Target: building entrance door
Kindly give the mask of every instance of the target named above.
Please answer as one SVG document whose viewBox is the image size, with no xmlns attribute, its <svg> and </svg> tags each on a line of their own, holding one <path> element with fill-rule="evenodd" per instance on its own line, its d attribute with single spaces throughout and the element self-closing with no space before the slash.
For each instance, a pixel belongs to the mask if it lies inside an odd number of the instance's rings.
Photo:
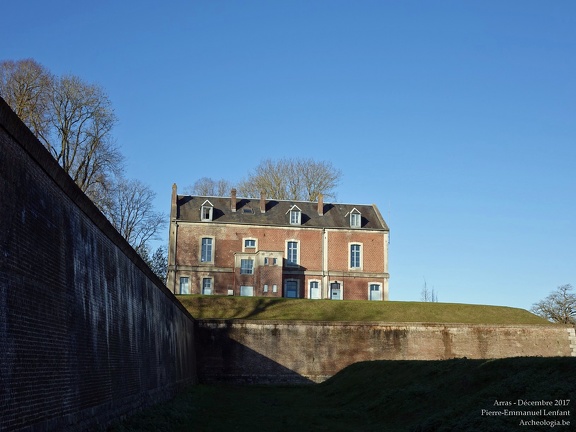
<svg viewBox="0 0 576 432">
<path fill-rule="evenodd" d="M 290 298 L 298 298 L 298 285 L 297 281 L 293 280 L 289 280 L 291 281 L 286 281 L 285 286 L 285 297 Z"/>
<path fill-rule="evenodd" d="M 370 287 L 370 294 L 369 299 L 372 300 L 382 300 L 382 295 L 381 286 L 378 284 L 371 284 Z"/>
<path fill-rule="evenodd" d="M 334 282 L 330 284 L 330 298 L 334 300 L 341 300 L 342 298 L 342 293 L 341 284 L 337 282 Z"/>
<path fill-rule="evenodd" d="M 310 293 L 309 295 L 311 299 L 320 299 L 320 293 L 319 282 L 317 281 L 311 281 L 310 284 Z"/>
</svg>

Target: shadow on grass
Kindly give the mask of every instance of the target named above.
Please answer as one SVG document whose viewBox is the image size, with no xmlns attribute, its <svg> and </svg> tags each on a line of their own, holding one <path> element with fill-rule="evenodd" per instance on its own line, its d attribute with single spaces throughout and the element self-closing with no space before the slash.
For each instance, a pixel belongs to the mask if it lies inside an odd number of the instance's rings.
<svg viewBox="0 0 576 432">
<path fill-rule="evenodd" d="M 449 431 L 498 432 L 551 430 L 551 422 L 559 422 L 553 430 L 565 431 L 574 430 L 576 405 L 576 358 L 511 358 L 498 360 L 380 361 L 357 363 L 345 369 L 329 380 L 319 385 L 286 386 L 197 385 L 168 403 L 153 408 L 132 418 L 111 430 L 115 432 L 138 431 L 317 431 L 364 431 L 445 432 Z M 549 411 L 558 412 L 538 415 L 516 413 L 504 415 L 485 415 L 482 410 L 532 411 L 543 407 L 518 407 L 518 399 L 533 401 L 563 402 L 567 405 L 549 407 Z M 522 426 L 521 421 L 548 421 L 548 426 Z M 516 406 L 497 406 L 494 401 L 508 401 Z"/>
<path fill-rule="evenodd" d="M 278 301 L 283 301 L 283 298 L 252 297 L 212 296 L 179 296 L 179 300 L 186 306 L 194 317 L 198 319 L 248 319 L 256 317 L 263 314 L 278 305 Z"/>
</svg>

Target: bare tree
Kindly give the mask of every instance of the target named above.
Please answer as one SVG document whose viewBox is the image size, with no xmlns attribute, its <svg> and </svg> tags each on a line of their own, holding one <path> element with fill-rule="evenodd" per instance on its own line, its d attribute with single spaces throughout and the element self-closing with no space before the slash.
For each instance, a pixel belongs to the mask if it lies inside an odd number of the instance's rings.
<svg viewBox="0 0 576 432">
<path fill-rule="evenodd" d="M 148 186 L 137 180 L 120 179 L 110 190 L 103 206 L 103 211 L 112 224 L 137 252 L 143 256 L 149 252 L 148 245 L 149 241 L 157 238 L 160 231 L 166 224 L 166 217 L 161 213 L 155 211 L 153 201 L 156 195 Z"/>
<path fill-rule="evenodd" d="M 421 292 L 421 300 L 424 302 L 438 302 L 437 294 L 436 293 L 434 287 L 432 289 L 428 289 L 426 280 L 424 280 L 424 284 L 423 288 Z"/>
<path fill-rule="evenodd" d="M 80 188 L 102 211 L 116 228 L 141 255 L 151 263 L 161 262 L 162 248 L 151 254 L 148 242 L 155 237 L 166 223 L 163 215 L 154 211 L 153 202 L 155 195 L 149 187 L 136 180 L 126 180 L 121 175 L 123 158 L 112 136 L 112 130 L 117 121 L 109 98 L 99 86 L 86 83 L 76 76 L 55 77 L 36 61 L 28 59 L 17 61 L 0 61 L 0 94 L 49 151 Z"/>
<path fill-rule="evenodd" d="M 573 288 L 570 284 L 566 284 L 559 287 L 543 300 L 533 305 L 531 311 L 535 314 L 545 318 L 553 322 L 565 324 L 576 324 L 576 294 L 572 293 Z"/>
<path fill-rule="evenodd" d="M 271 199 L 316 201 L 321 193 L 327 198 L 335 198 L 335 189 L 339 182 L 342 174 L 340 170 L 335 169 L 330 162 L 322 161 L 318 162 L 311 159 L 283 159 L 276 161 L 267 159 L 262 161 L 250 175 L 237 188 L 240 195 L 251 197 L 258 197 L 262 191 Z"/>
<path fill-rule="evenodd" d="M 99 187 L 109 187 L 114 174 L 117 174 L 122 164 L 123 158 L 112 138 L 111 131 L 116 122 L 116 118 L 108 98 L 100 87 L 83 83 L 79 78 L 72 76 L 66 76 L 56 81 L 51 96 L 52 111 L 51 124 L 55 132 L 53 139 L 45 143 L 57 161 L 87 195 L 93 199 L 98 195 L 94 191 Z"/>
<path fill-rule="evenodd" d="M 193 185 L 188 187 L 184 189 L 184 192 L 191 195 L 208 196 L 219 196 L 217 197 L 227 196 L 232 188 L 232 184 L 228 181 L 223 179 L 218 180 L 214 180 L 207 177 L 203 177 L 195 182 Z"/>
<path fill-rule="evenodd" d="M 32 59 L 17 61 L 3 61 L 0 65 L 0 94 L 17 114 L 27 125 L 81 189 L 101 208 L 99 200 L 113 181 L 113 177 L 121 170 L 123 158 L 112 136 L 111 131 L 117 121 L 109 99 L 101 87 L 84 83 L 80 78 L 74 76 L 54 77 L 43 67 Z"/>
<path fill-rule="evenodd" d="M 328 198 L 335 198 L 335 189 L 339 182 L 342 175 L 341 171 L 334 168 L 331 163 L 324 161 L 314 161 L 309 159 L 307 160 L 300 160 L 296 161 L 297 172 L 300 172 L 300 183 L 308 201 L 317 201 L 319 195 L 321 194 Z"/>
<path fill-rule="evenodd" d="M 6 61 L 0 62 L 0 95 L 37 137 L 46 142 L 50 129 L 49 121 L 51 116 L 50 95 L 52 89 L 54 78 L 42 65 L 31 59 L 16 61 Z"/>
</svg>

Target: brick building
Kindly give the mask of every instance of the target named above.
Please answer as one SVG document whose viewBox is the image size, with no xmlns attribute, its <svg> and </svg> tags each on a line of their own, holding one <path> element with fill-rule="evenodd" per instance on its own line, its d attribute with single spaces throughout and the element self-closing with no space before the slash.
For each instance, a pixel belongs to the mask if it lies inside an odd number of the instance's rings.
<svg viewBox="0 0 576 432">
<path fill-rule="evenodd" d="M 325 299 L 388 300 L 388 250 L 389 228 L 375 205 L 360 205 L 324 203 L 321 195 L 318 202 L 267 200 L 263 193 L 260 199 L 237 198 L 234 188 L 229 198 L 177 195 L 177 187 L 173 185 L 171 205 L 167 286 L 176 294 L 205 294 Z"/>
</svg>

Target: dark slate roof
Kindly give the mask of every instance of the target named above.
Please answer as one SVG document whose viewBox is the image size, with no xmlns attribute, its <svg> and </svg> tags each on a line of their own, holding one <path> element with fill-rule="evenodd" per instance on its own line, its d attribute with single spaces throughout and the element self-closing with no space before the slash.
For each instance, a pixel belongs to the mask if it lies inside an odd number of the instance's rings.
<svg viewBox="0 0 576 432">
<path fill-rule="evenodd" d="M 323 216 L 318 215 L 318 202 L 279 200 L 266 200 L 266 213 L 260 213 L 260 199 L 237 198 L 237 212 L 231 212 L 231 197 L 216 197 L 177 195 L 177 220 L 199 222 L 202 204 L 207 200 L 213 205 L 213 222 L 222 223 L 248 224 L 272 226 L 291 226 L 288 213 L 295 204 L 302 212 L 300 226 L 318 228 L 350 228 L 350 221 L 349 214 L 355 207 L 361 214 L 361 228 L 388 231 L 389 228 L 375 205 L 342 204 L 336 203 L 324 203 L 324 212 Z"/>
</svg>

